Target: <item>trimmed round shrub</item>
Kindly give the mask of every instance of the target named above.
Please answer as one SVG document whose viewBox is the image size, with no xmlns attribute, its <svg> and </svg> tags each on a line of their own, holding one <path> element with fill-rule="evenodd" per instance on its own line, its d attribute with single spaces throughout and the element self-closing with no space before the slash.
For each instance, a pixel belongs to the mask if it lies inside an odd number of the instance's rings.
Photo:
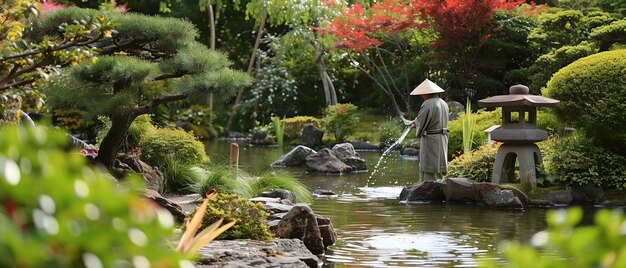
<svg viewBox="0 0 626 268">
<path fill-rule="evenodd" d="M 546 175 L 552 182 L 568 185 L 579 184 L 577 185 L 592 184 L 608 188 L 617 189 L 626 189 L 626 158 L 599 146 L 593 145 L 593 141 L 586 137 L 580 133 L 575 133 L 565 137 L 550 139 L 546 143 L 542 148 L 544 155 L 544 164 Z"/>
<path fill-rule="evenodd" d="M 449 162 L 449 167 L 447 175 L 446 173 L 446 178 L 453 178 L 457 177 L 468 178 L 480 182 L 491 182 L 491 177 L 493 172 L 493 168 L 497 151 L 499 147 L 498 145 L 483 145 L 477 149 L 473 150 L 468 153 L 465 153 L 457 157 Z"/>
<path fill-rule="evenodd" d="M 558 71 L 549 82 L 544 92 L 546 96 L 562 101 L 556 109 L 557 116 L 566 122 L 583 131 L 598 144 L 622 155 L 626 155 L 626 124 L 624 124 L 624 116 L 626 112 L 626 50 L 615 50 L 592 55 L 578 60 Z"/>
<path fill-rule="evenodd" d="M 323 120 L 324 126 L 325 131 L 334 135 L 336 142 L 343 142 L 350 135 L 356 132 L 358 126 L 359 120 L 357 115 L 357 111 L 358 107 L 350 103 L 344 104 L 339 104 L 328 107 L 325 112 L 326 115 Z"/>
<path fill-rule="evenodd" d="M 270 214 L 263 210 L 261 203 L 253 203 L 237 196 L 233 194 L 222 194 L 220 193 L 208 202 L 207 212 L 203 220 L 201 229 L 206 228 L 221 218 L 225 218 L 224 222 L 236 221 L 235 225 L 220 235 L 217 239 L 229 240 L 232 239 L 250 239 L 255 240 L 268 241 L 272 239 L 269 227 L 265 221 Z"/>
<path fill-rule="evenodd" d="M 178 128 L 159 128 L 148 132 L 141 140 L 139 146 L 141 153 L 141 159 L 151 165 L 162 167 L 164 164 L 165 160 L 169 158 L 176 159 L 179 163 L 186 164 L 200 164 L 208 162 L 208 158 L 205 153 L 204 144 L 198 140 L 193 134 Z"/>
<path fill-rule="evenodd" d="M 67 140 L 66 133 L 50 132 L 42 128 L 21 128 L 11 127 L 0 130 L 0 198 L 0 267 L 180 267 L 184 261 L 181 255 L 167 245 L 173 234 L 174 220 L 170 213 L 141 198 L 136 191 L 131 191 L 114 182 L 112 178 L 88 166 L 83 155 L 64 152 L 63 148 Z M 140 189 L 141 178 L 132 175 L 126 180 L 132 188 Z"/>
<path fill-rule="evenodd" d="M 311 204 L 313 201 L 311 193 L 308 188 L 290 173 L 282 171 L 272 171 L 263 173 L 260 177 L 252 181 L 251 184 L 253 196 L 259 196 L 262 192 L 274 189 L 281 189 L 290 191 L 296 196 L 296 202 L 301 202 Z"/>
</svg>

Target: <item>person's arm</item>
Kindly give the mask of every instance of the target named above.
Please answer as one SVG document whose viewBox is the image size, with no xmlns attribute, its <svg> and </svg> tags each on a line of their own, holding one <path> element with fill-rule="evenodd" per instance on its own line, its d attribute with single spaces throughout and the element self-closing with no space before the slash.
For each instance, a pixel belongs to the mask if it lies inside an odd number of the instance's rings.
<svg viewBox="0 0 626 268">
<path fill-rule="evenodd" d="M 426 131 L 426 127 L 429 123 L 431 119 L 430 109 L 426 107 L 422 107 L 419 112 L 414 122 L 416 129 L 416 133 L 417 137 L 419 137 L 423 136 L 424 132 Z"/>
</svg>

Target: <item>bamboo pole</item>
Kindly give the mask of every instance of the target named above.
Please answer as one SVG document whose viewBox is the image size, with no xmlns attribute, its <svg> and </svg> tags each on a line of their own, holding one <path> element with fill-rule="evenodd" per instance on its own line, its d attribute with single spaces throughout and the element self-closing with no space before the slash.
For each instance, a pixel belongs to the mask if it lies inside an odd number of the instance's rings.
<svg viewBox="0 0 626 268">
<path fill-rule="evenodd" d="M 238 168 L 239 158 L 239 145 L 236 143 L 231 143 L 230 148 L 230 166 L 233 168 Z"/>
</svg>

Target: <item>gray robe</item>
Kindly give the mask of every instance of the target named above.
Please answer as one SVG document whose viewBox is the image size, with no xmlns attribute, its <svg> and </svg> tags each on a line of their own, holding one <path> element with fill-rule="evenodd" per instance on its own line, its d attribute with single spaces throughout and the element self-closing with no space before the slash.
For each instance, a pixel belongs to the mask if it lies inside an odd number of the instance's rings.
<svg viewBox="0 0 626 268">
<path fill-rule="evenodd" d="M 421 137 L 420 144 L 420 172 L 435 173 L 447 173 L 447 162 L 448 140 L 447 132 L 444 134 L 429 134 L 429 132 L 440 132 L 441 129 L 447 129 L 449 108 L 446 102 L 438 97 L 431 97 L 423 102 L 416 119 L 417 137 Z"/>
</svg>

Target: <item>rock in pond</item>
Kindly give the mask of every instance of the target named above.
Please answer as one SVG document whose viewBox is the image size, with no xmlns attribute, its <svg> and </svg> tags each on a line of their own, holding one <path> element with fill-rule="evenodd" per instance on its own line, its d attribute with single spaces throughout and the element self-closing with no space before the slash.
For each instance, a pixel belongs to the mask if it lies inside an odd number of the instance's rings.
<svg viewBox="0 0 626 268">
<path fill-rule="evenodd" d="M 307 157 L 311 155 L 316 154 L 316 151 L 308 147 L 300 145 L 296 147 L 286 154 L 282 156 L 277 160 L 270 165 L 273 167 L 300 167 L 305 165 Z"/>
<path fill-rule="evenodd" d="M 194 265 L 197 267 L 268 267 L 276 268 L 309 267 L 314 268 L 318 267 L 322 264 L 318 257 L 314 255 L 304 246 L 303 242 L 297 239 L 276 239 L 269 242 L 250 240 L 215 240 L 210 243 L 199 250 L 200 260 Z"/>
<path fill-rule="evenodd" d="M 324 132 L 316 127 L 312 124 L 307 124 L 303 129 L 299 140 L 302 145 L 312 148 L 320 148 L 323 144 L 322 140 L 324 133 Z"/>
<path fill-rule="evenodd" d="M 276 236 L 280 238 L 296 238 L 302 240 L 307 248 L 314 254 L 323 254 L 325 247 L 315 215 L 309 206 L 304 205 L 299 205 L 293 207 L 279 222 L 275 232 Z"/>
<path fill-rule="evenodd" d="M 306 163 L 305 161 L 306 170 L 310 172 L 323 173 L 339 174 L 344 173 L 348 173 L 352 171 L 352 167 L 349 166 L 344 163 L 338 158 L 334 154 L 330 149 L 325 148 L 314 154 L 312 154 L 306 157 Z"/>
<path fill-rule="evenodd" d="M 282 200 L 287 200 L 292 201 L 290 202 L 294 204 L 298 202 L 297 201 L 295 195 L 290 191 L 282 189 L 274 189 L 262 192 L 259 196 L 262 197 L 266 197 L 279 198 Z"/>
<path fill-rule="evenodd" d="M 401 192 L 399 198 L 402 201 L 413 202 L 417 201 L 421 201 L 440 202 L 445 200 L 445 196 L 441 188 L 442 185 L 438 182 L 434 181 L 422 181 L 409 186 L 404 187 Z"/>
</svg>

